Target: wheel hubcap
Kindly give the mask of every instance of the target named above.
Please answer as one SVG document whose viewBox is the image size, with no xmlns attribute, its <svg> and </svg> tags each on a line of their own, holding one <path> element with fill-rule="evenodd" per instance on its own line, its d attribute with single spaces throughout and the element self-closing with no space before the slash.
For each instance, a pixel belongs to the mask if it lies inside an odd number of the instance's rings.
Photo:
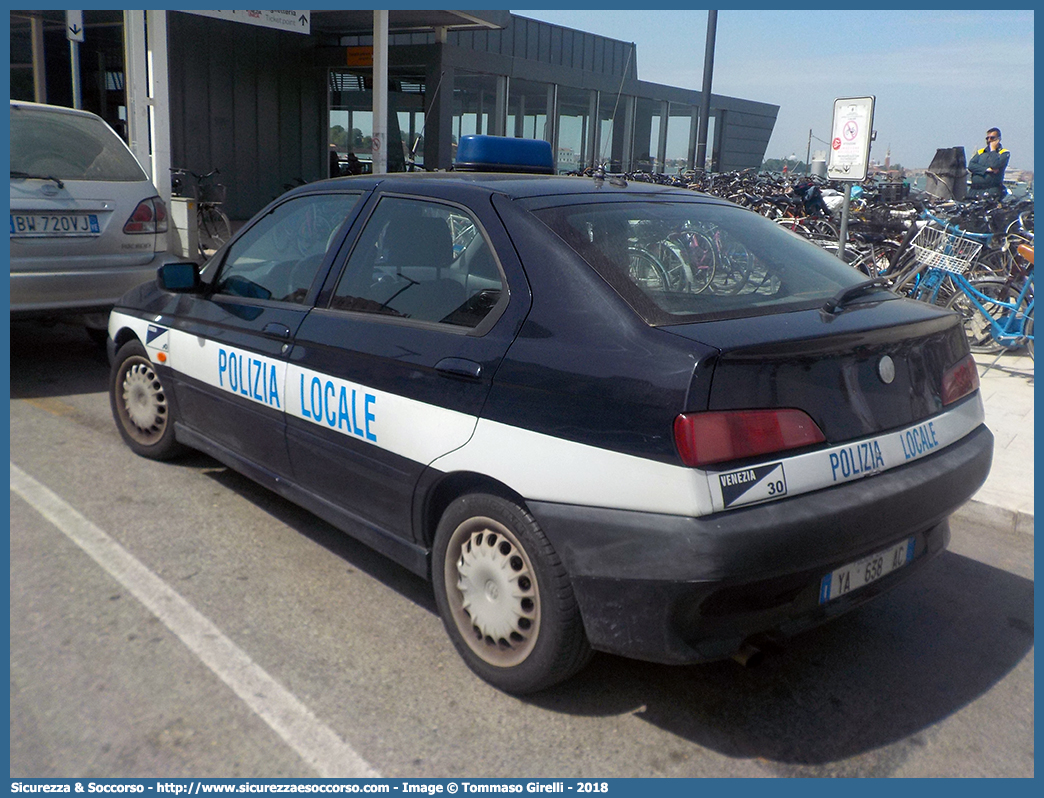
<svg viewBox="0 0 1044 798">
<path fill-rule="evenodd" d="M 164 434 L 167 421 L 167 403 L 163 387 L 151 365 L 144 361 L 136 361 L 128 364 L 123 376 L 121 396 L 124 414 L 129 423 L 126 427 L 129 434 L 141 443 L 152 443 Z"/>
<path fill-rule="evenodd" d="M 475 518 L 465 522 L 454 532 L 446 562 L 446 585 L 456 624 L 471 650 L 488 663 L 504 667 L 515 665 L 524 660 L 532 650 L 539 632 L 540 606 L 535 574 L 528 556 L 510 530 L 489 518 Z"/>
</svg>

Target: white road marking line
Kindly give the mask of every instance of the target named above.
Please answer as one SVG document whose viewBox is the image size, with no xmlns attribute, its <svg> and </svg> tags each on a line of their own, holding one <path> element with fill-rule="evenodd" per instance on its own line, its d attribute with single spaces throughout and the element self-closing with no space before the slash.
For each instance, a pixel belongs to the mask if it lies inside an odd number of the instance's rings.
<svg viewBox="0 0 1044 798">
<path fill-rule="evenodd" d="M 45 486 L 26 474 L 11 461 L 10 488 L 82 549 L 161 621 L 299 755 L 323 777 L 378 778 L 383 777 L 292 694 L 269 675 L 181 596 L 109 536 Z"/>
</svg>

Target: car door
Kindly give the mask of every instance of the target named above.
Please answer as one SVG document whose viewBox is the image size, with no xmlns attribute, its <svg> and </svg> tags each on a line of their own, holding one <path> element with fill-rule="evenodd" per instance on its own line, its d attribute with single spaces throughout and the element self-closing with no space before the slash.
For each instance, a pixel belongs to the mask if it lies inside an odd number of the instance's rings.
<svg viewBox="0 0 1044 798">
<path fill-rule="evenodd" d="M 529 290 L 518 262 L 485 192 L 469 206 L 429 196 L 379 193 L 364 211 L 366 218 L 342 269 L 332 270 L 319 302 L 298 329 L 287 373 L 287 441 L 294 478 L 326 504 L 345 514 L 363 538 L 380 549 L 381 536 L 410 537 L 412 502 L 417 479 L 433 460 L 464 444 L 472 434 L 495 372 L 529 307 Z"/>
<path fill-rule="evenodd" d="M 295 334 L 318 288 L 318 279 L 339 242 L 338 233 L 348 227 L 362 193 L 330 192 L 295 196 L 271 209 L 229 245 L 207 290 L 201 294 L 181 296 L 169 340 L 169 363 L 173 371 L 179 422 L 202 439 L 194 442 L 216 454 L 227 453 L 269 473 L 286 477 L 290 472 L 285 440 L 285 394 L 286 361 Z"/>
</svg>

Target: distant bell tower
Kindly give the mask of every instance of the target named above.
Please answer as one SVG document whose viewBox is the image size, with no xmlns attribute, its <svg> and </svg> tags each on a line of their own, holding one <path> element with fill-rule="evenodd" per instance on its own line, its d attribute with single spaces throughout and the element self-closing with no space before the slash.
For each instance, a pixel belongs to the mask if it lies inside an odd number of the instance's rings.
<svg viewBox="0 0 1044 798">
<path fill-rule="evenodd" d="M 887 150 L 883 168 L 887 171 L 890 167 L 890 144 Z"/>
</svg>

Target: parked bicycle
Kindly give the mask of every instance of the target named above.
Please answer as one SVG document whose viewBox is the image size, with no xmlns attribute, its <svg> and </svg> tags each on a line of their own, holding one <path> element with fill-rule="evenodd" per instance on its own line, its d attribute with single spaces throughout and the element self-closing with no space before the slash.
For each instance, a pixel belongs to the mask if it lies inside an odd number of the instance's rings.
<svg viewBox="0 0 1044 798">
<path fill-rule="evenodd" d="M 1034 337 L 1033 333 L 1034 309 L 1033 244 L 1023 244 L 1018 247 L 1018 256 L 1025 260 L 1024 276 L 1020 286 L 1014 273 L 1006 279 L 991 277 L 970 281 L 960 274 L 956 278 L 957 291 L 946 306 L 959 313 L 972 351 L 982 353 L 1001 353 L 1025 346 L 1031 359 L 1034 354 Z"/>
<path fill-rule="evenodd" d="M 909 241 L 909 251 L 912 255 L 912 263 L 896 268 L 895 264 L 889 272 L 895 275 L 893 289 L 896 293 L 933 304 L 945 305 L 956 292 L 955 275 L 966 275 L 978 257 L 982 248 L 992 240 L 992 234 L 972 232 L 925 210 L 923 224 L 916 227 L 917 232 Z M 895 256 L 901 261 L 906 251 L 902 246 Z"/>
<path fill-rule="evenodd" d="M 1030 242 L 1016 246 L 1019 262 L 1013 266 L 1007 276 L 978 277 L 971 269 L 990 233 L 970 233 L 950 223 L 940 227 L 931 225 L 922 227 L 911 242 L 916 262 L 896 284 L 895 292 L 926 302 L 942 305 L 959 313 L 971 351 L 979 353 L 998 353 L 1026 346 L 1033 357 L 1033 325 L 1034 305 L 1033 250 Z M 930 216 L 933 223 L 941 221 Z"/>
<path fill-rule="evenodd" d="M 220 207 L 226 198 L 226 185 L 210 181 L 212 177 L 220 173 L 216 168 L 205 174 L 199 174 L 190 170 L 172 167 L 172 195 L 176 197 L 188 197 L 196 199 L 196 216 L 198 232 L 198 247 L 200 256 L 205 259 L 232 237 L 231 221 Z M 186 185 L 185 176 L 191 176 L 195 181 L 190 185 Z"/>
</svg>

